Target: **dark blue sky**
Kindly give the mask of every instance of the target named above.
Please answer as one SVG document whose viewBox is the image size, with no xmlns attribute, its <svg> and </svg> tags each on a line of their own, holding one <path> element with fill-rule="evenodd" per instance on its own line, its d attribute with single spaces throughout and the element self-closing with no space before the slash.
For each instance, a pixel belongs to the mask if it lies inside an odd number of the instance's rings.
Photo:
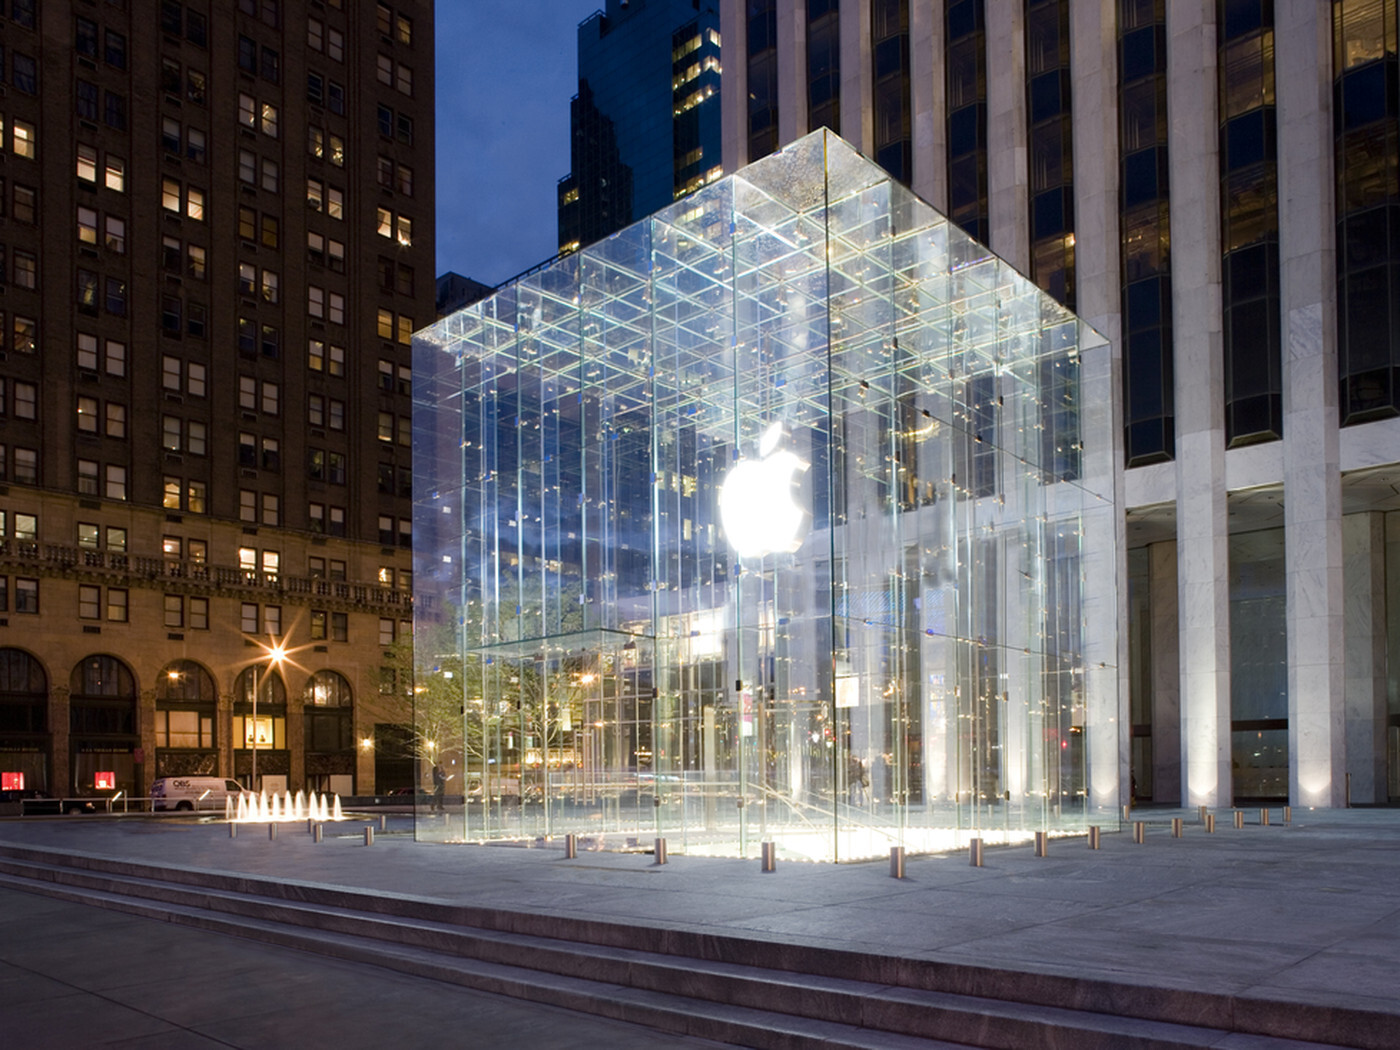
<svg viewBox="0 0 1400 1050">
<path fill-rule="evenodd" d="M 556 180 L 569 173 L 569 100 L 577 90 L 577 24 L 603 5 L 601 0 L 436 0 L 436 121 L 437 273 L 452 271 L 495 285 L 557 252 Z"/>
</svg>

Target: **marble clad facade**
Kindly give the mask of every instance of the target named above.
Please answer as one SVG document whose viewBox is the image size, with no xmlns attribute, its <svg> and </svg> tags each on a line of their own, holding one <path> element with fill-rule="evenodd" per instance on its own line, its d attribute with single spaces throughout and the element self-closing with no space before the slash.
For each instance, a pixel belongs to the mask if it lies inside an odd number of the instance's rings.
<svg viewBox="0 0 1400 1050">
<path fill-rule="evenodd" d="M 1400 480 L 1400 326 L 1396 322 L 1397 105 L 1390 84 L 1397 58 L 1395 2 L 1343 0 L 1027 0 L 1026 4 L 971 0 L 821 0 L 818 17 L 839 20 L 838 116 L 825 122 L 966 228 L 984 230 L 991 249 L 1069 304 L 1111 342 L 1118 379 L 1115 418 L 1121 692 L 1119 716 L 1123 798 L 1219 807 L 1256 799 L 1310 806 L 1383 803 L 1400 796 L 1400 526 L 1395 483 Z M 732 171 L 809 131 L 816 106 L 830 113 L 830 68 L 817 80 L 807 42 L 820 30 L 811 0 L 723 0 L 725 167 Z"/>
</svg>

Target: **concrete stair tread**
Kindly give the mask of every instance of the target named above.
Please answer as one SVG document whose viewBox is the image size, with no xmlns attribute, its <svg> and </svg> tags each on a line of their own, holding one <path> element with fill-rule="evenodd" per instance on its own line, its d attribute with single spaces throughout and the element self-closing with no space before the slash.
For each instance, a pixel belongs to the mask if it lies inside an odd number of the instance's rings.
<svg viewBox="0 0 1400 1050">
<path fill-rule="evenodd" d="M 854 1021 L 858 1030 L 878 1028 L 886 1041 L 901 1032 L 917 1040 L 925 1030 L 949 1027 L 956 1038 L 975 1035 L 976 1045 L 1043 1045 L 1035 1035 L 1050 1026 L 1077 1046 L 1215 1046 L 1224 1040 L 1257 1039 L 1210 1028 L 802 973 L 540 937 L 322 905 L 315 906 L 226 889 L 217 894 L 157 878 L 83 870 L 60 871 L 11 859 L 3 864 L 17 880 L 27 877 L 76 888 L 75 896 L 128 905 L 133 897 L 160 900 L 162 907 L 141 906 L 142 912 L 161 918 L 166 912 L 194 925 L 218 924 L 223 932 L 260 931 L 263 937 L 293 946 L 375 943 L 370 958 L 397 954 L 450 967 L 492 967 L 530 976 L 524 985 L 540 987 L 545 974 L 554 995 L 568 991 L 553 982 L 583 981 L 595 988 L 602 983 L 637 994 L 678 997 L 663 988 L 683 985 L 681 997 L 692 1014 L 704 1004 L 829 1025 Z M 1267 1045 L 1301 1047 L 1315 1044 L 1270 1039 Z M 523 966 L 501 961 L 514 955 Z"/>
<path fill-rule="evenodd" d="M 234 919 L 202 909 L 166 903 L 150 904 L 124 895 L 48 882 L 39 892 L 74 903 L 92 904 L 159 921 L 178 923 L 208 932 L 237 936 L 267 944 L 395 970 L 404 973 L 657 1028 L 674 1033 L 777 1050 L 845 1050 L 967 1050 L 967 1044 L 865 1029 L 858 1026 L 694 999 L 685 996 L 596 981 L 452 955 L 347 934 L 322 931 L 251 918 Z M 34 892 L 32 881 L 9 874 L 0 874 L 0 885 Z"/>
</svg>

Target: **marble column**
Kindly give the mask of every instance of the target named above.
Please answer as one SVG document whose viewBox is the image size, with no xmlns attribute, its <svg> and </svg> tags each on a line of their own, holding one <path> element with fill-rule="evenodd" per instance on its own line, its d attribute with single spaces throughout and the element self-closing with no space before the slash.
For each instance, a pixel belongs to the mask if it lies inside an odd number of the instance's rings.
<svg viewBox="0 0 1400 1050">
<path fill-rule="evenodd" d="M 868 157 L 874 155 L 872 90 L 873 80 L 870 40 L 870 4 L 861 2 L 846 2 L 839 7 L 840 47 L 841 136 Z"/>
<path fill-rule="evenodd" d="M 1022 4 L 994 3 L 986 6 L 987 143 L 990 247 L 1024 274 L 1029 272 L 1028 141 L 1024 31 L 1024 10 Z"/>
<path fill-rule="evenodd" d="M 916 0 L 910 6 L 910 52 L 913 176 L 911 187 L 918 196 L 942 212 L 947 208 L 946 140 L 944 115 L 946 90 L 943 57 L 944 25 L 942 0 Z"/>
<path fill-rule="evenodd" d="M 723 70 L 721 96 L 721 140 L 723 172 L 728 175 L 747 164 L 747 70 L 746 53 L 747 31 L 744 0 L 721 0 L 719 12 Z"/>
<path fill-rule="evenodd" d="M 1385 544 L 1385 521 L 1382 513 L 1373 512 L 1348 515 L 1343 518 L 1345 618 L 1344 622 L 1346 733 L 1346 772 L 1350 778 L 1350 798 L 1353 803 L 1373 804 L 1387 802 L 1386 767 L 1387 671 Z"/>
<path fill-rule="evenodd" d="M 1096 783 L 1091 801 L 1096 810 L 1113 809 L 1128 801 L 1130 778 L 1130 737 L 1127 616 L 1128 584 L 1123 484 L 1120 312 L 1119 287 L 1118 166 L 1102 159 L 1117 157 L 1118 137 L 1115 83 L 1117 79 L 1116 0 L 1078 0 L 1070 5 L 1071 33 L 1075 43 L 1073 89 L 1073 148 L 1076 159 L 1075 181 L 1077 312 L 1109 345 L 1098 376 L 1087 375 L 1081 402 L 1085 409 L 1110 413 L 1113 447 L 1102 450 L 1085 449 L 1085 482 L 1113 503 L 1112 520 L 1106 527 L 1114 534 L 1115 564 L 1094 564 L 1098 581 L 1113 581 L 1112 598 L 1102 614 L 1113 616 L 1118 627 L 1113 648 L 1085 662 L 1099 679 L 1096 695 L 1100 702 L 1087 712 L 1090 773 Z"/>
<path fill-rule="evenodd" d="M 777 63 L 779 144 L 784 145 L 806 134 L 808 121 L 806 25 L 805 5 L 779 3 L 777 9 Z"/>
<path fill-rule="evenodd" d="M 1148 546 L 1151 659 L 1151 711 L 1154 801 L 1174 801 L 1181 798 L 1181 749 L 1179 623 L 1177 545 L 1175 541 L 1165 541 Z"/>
<path fill-rule="evenodd" d="M 1338 423 L 1331 105 L 1331 6 L 1308 0 L 1278 0 L 1275 6 L 1277 89 L 1280 261 L 1283 325 L 1284 487 L 1290 761 L 1290 799 L 1297 806 L 1341 805 L 1344 797 L 1345 727 L 1342 542 Z"/>
<path fill-rule="evenodd" d="M 1231 718 L 1228 584 L 1229 572 L 1225 466 L 1223 347 L 1221 324 L 1216 69 L 1215 0 L 1178 0 L 1167 6 L 1171 264 L 1176 436 L 1176 470 L 1180 631 L 1182 805 L 1225 806 L 1233 800 L 1230 755 Z"/>
</svg>

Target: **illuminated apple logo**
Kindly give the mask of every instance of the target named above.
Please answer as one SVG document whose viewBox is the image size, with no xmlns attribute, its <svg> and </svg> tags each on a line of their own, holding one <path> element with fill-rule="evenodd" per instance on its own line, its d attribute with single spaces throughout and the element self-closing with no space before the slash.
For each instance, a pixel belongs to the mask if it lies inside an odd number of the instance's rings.
<svg viewBox="0 0 1400 1050">
<path fill-rule="evenodd" d="M 809 515 L 797 498 L 798 479 L 811 466 L 788 449 L 776 450 L 782 436 L 782 423 L 773 423 L 759 440 L 759 459 L 743 459 L 732 467 L 721 486 L 719 497 L 721 520 L 728 542 L 741 558 L 758 558 L 769 554 L 796 551 L 800 546 L 807 530 Z"/>
</svg>

